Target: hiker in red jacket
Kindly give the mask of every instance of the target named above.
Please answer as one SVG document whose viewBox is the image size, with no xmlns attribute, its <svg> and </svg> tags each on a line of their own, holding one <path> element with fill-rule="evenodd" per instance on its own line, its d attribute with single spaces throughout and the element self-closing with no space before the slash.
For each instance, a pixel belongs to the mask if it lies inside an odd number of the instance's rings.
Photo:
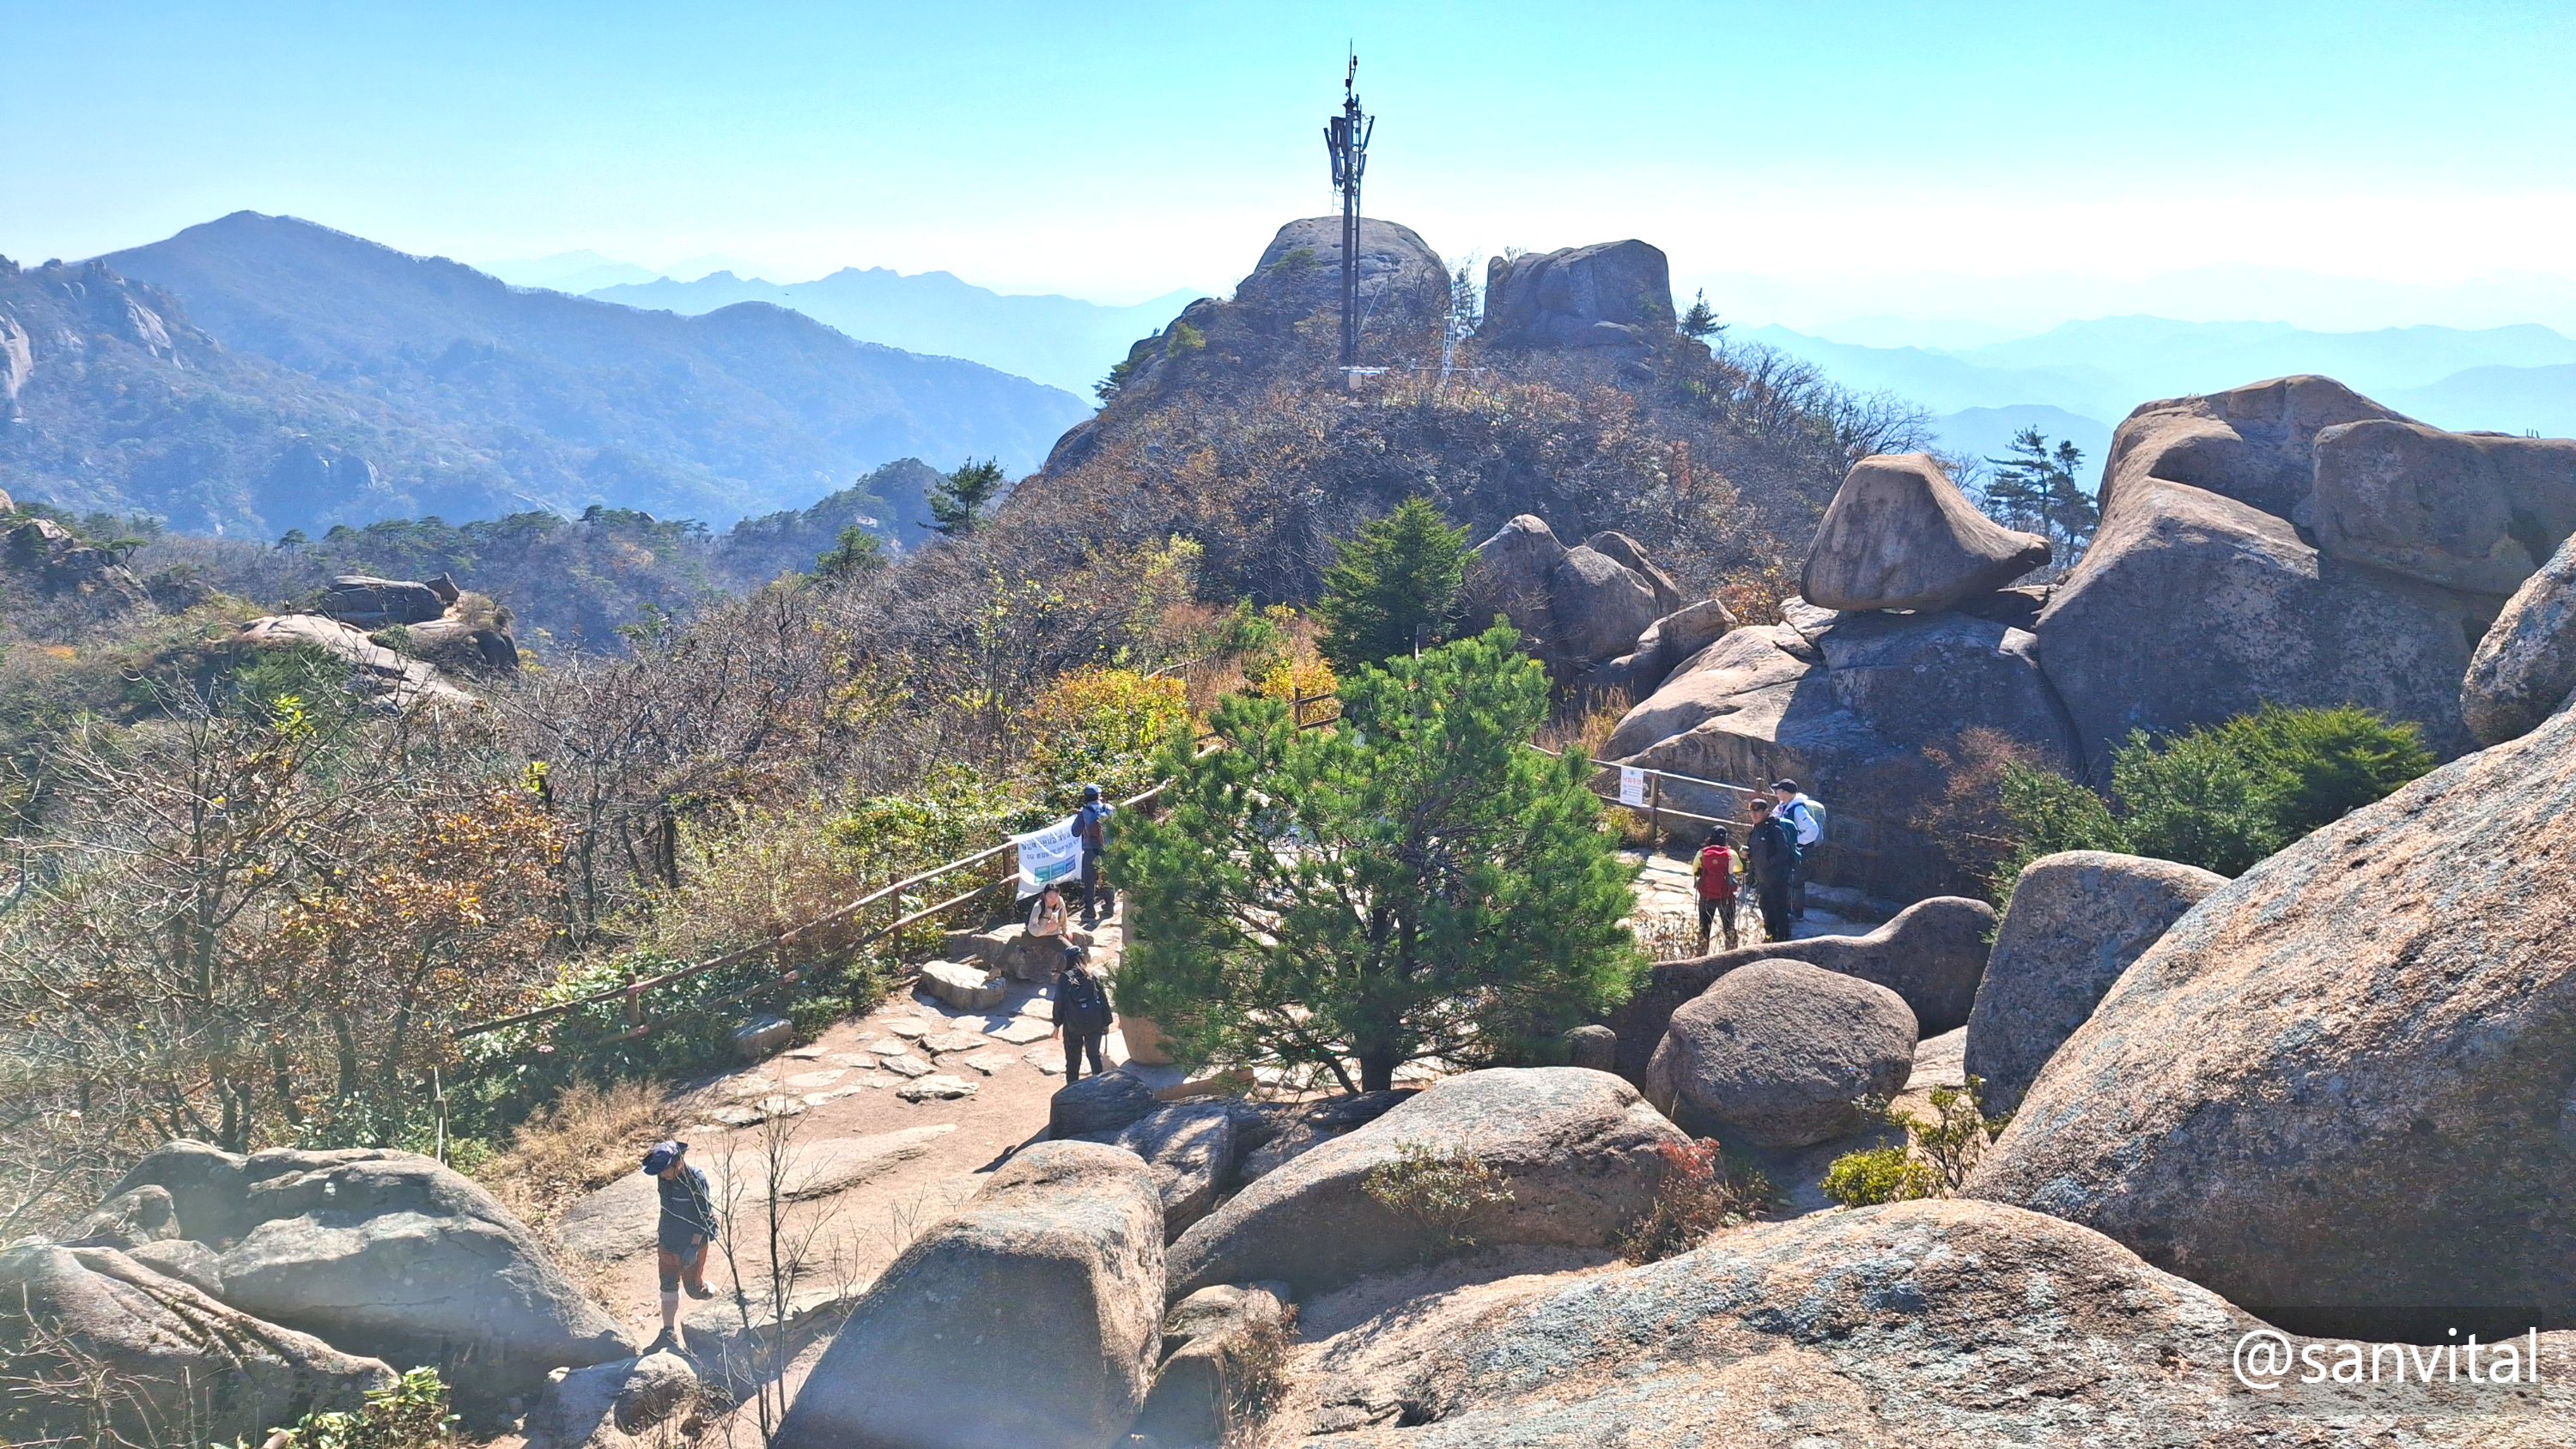
<svg viewBox="0 0 2576 1449">
<path fill-rule="evenodd" d="M 1696 877 L 1699 913 L 1698 950 L 1705 955 L 1710 947 L 1712 918 L 1722 923 L 1724 944 L 1730 950 L 1738 945 L 1736 918 L 1738 891 L 1736 859 L 1728 829 L 1719 825 L 1711 830 L 1697 858 Z"/>
</svg>

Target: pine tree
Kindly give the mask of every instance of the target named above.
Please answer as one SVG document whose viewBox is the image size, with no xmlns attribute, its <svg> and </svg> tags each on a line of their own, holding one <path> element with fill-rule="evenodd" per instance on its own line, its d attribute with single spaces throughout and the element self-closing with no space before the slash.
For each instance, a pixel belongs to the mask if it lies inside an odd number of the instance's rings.
<svg viewBox="0 0 2576 1449">
<path fill-rule="evenodd" d="M 1679 323 L 1679 331 L 1684 335 L 1701 341 L 1726 330 L 1726 324 L 1717 320 L 1717 315 L 1705 300 L 1704 289 L 1696 290 L 1694 303 Z"/>
<path fill-rule="evenodd" d="M 871 572 L 883 564 L 882 540 L 862 526 L 854 523 L 841 528 L 835 547 L 821 555 L 817 561 L 817 574 L 826 579 L 844 580 Z"/>
<path fill-rule="evenodd" d="M 976 462 L 971 459 L 931 488 L 927 500 L 937 532 L 954 537 L 969 534 L 982 522 L 988 507 L 1000 493 L 1006 480 L 995 459 Z"/>
<path fill-rule="evenodd" d="M 1642 964 L 1626 926 L 1632 873 L 1603 829 L 1580 750 L 1557 759 L 1525 747 L 1548 711 L 1547 679 L 1508 626 L 1346 677 L 1342 727 L 1301 733 L 1281 702 L 1240 695 L 1223 700 L 1211 721 L 1224 747 L 1198 757 L 1182 734 L 1164 748 L 1165 814 L 1133 823 L 1112 844 L 1112 872 L 1126 885 L 1131 941 L 1117 988 L 1118 1007 L 1153 1019 L 1182 1061 L 1320 1068 L 1349 1088 L 1386 1090 L 1401 1064 L 1429 1056 L 1468 1065 L 1539 1061 L 1560 1032 L 1616 1004 L 1634 989 Z"/>
<path fill-rule="evenodd" d="M 1325 593 L 1314 610 L 1324 627 L 1317 646 L 1338 672 L 1346 673 L 1442 642 L 1455 621 L 1470 552 L 1465 528 L 1450 528 L 1430 501 L 1415 496 L 1340 545 L 1338 562 L 1325 573 Z"/>
<path fill-rule="evenodd" d="M 2085 454 L 2069 439 L 2052 446 L 2037 427 L 2025 427 L 2015 435 L 2006 458 L 1987 458 L 1997 471 L 1982 489 L 1985 510 L 2000 523 L 2047 536 L 2061 563 L 2071 564 L 2099 524 L 2099 508 L 2077 479 Z"/>
</svg>

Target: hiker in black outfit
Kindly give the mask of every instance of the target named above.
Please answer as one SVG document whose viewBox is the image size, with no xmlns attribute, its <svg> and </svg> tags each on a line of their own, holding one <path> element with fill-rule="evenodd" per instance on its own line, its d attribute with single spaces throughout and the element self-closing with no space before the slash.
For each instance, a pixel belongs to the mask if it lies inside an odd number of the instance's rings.
<svg viewBox="0 0 2576 1449">
<path fill-rule="evenodd" d="M 1065 1076 L 1068 1084 L 1079 1080 L 1086 1053 L 1093 1076 L 1106 1073 L 1102 1042 L 1114 1018 L 1107 991 L 1100 981 L 1088 970 L 1086 947 L 1068 942 L 1063 951 L 1063 966 L 1055 982 L 1054 1017 L 1057 1034 L 1063 1039 L 1066 1053 Z"/>
<path fill-rule="evenodd" d="M 715 1295 L 703 1282 L 707 1249 L 717 1231 L 709 1181 L 701 1171 L 685 1162 L 686 1142 L 664 1141 L 652 1148 L 643 1159 L 643 1171 L 655 1177 L 660 1209 L 658 1229 L 658 1262 L 662 1331 L 647 1352 L 674 1346 L 681 1287 L 693 1298 L 708 1299 Z"/>
<path fill-rule="evenodd" d="M 1748 807 L 1753 822 L 1747 845 L 1746 865 L 1754 883 L 1767 941 L 1779 942 L 1791 939 L 1791 884 L 1797 867 L 1798 847 L 1793 829 L 1773 813 L 1771 801 L 1756 796 Z"/>
<path fill-rule="evenodd" d="M 1088 929 L 1104 914 L 1114 914 L 1114 889 L 1104 889 L 1101 876 L 1106 847 L 1106 823 L 1116 810 L 1102 798 L 1101 786 L 1086 783 L 1082 792 L 1082 803 L 1074 817 L 1074 830 L 1080 847 L 1080 875 L 1084 896 L 1083 924 Z"/>
</svg>

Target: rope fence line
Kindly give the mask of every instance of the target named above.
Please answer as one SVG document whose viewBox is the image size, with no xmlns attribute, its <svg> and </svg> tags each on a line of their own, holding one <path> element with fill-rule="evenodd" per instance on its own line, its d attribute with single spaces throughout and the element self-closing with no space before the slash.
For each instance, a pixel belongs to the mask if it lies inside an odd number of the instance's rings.
<svg viewBox="0 0 2576 1449">
<path fill-rule="evenodd" d="M 1005 841 L 874 890 L 842 906 L 789 927 L 771 937 L 701 961 L 582 997 L 455 1028 L 452 1041 L 546 1020 L 605 1003 L 623 1001 L 629 1026 L 615 1039 L 633 1040 L 661 1027 L 728 1006 L 759 992 L 797 984 L 808 974 L 804 968 L 790 968 L 717 999 L 646 1021 L 642 1006 L 643 994 L 781 950 L 811 932 L 843 922 L 908 890 L 988 861 L 1014 848 L 1014 841 Z M 968 903 L 1014 879 L 1007 874 L 872 929 L 833 954 L 839 958 Z M 1300 731 L 1334 724 L 1341 717 L 1338 707 L 1309 719 L 1308 706 L 1338 699 L 1335 694 L 1300 695 L 1291 698 L 1292 720 Z M 1156 799 L 1171 783 L 1168 779 L 1114 804 L 1119 809 L 1132 809 Z M 1217 747 L 1205 744 L 1198 752 L 1202 757 Z"/>
</svg>

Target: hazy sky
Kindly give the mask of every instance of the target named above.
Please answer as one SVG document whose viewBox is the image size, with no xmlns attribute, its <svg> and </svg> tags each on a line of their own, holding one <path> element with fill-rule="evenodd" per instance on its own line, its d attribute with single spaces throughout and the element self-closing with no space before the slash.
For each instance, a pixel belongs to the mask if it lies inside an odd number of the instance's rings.
<svg viewBox="0 0 2576 1449">
<path fill-rule="evenodd" d="M 1414 226 L 1447 255 L 1641 235 L 1668 250 L 1681 283 L 1715 278 L 1739 315 L 1893 311 L 1924 317 L 1994 315 L 2055 286 L 2075 310 L 2135 279 L 2206 265 L 2283 266 L 2435 287 L 2514 270 L 2576 276 L 2576 3 L 1737 4 L 1211 5 L 116 4 L 0 1 L 9 137 L 0 168 L 0 252 L 28 261 L 109 251 L 241 208 L 299 215 L 417 252 L 499 259 L 586 248 L 655 265 L 710 251 L 756 260 L 788 281 L 846 264 L 949 270 L 984 285 L 1121 300 L 1238 278 L 1278 222 L 1330 208 L 1319 125 L 1337 102 L 1344 41 L 1359 45 L 1363 98 L 1380 117 L 1367 209 Z"/>
</svg>

